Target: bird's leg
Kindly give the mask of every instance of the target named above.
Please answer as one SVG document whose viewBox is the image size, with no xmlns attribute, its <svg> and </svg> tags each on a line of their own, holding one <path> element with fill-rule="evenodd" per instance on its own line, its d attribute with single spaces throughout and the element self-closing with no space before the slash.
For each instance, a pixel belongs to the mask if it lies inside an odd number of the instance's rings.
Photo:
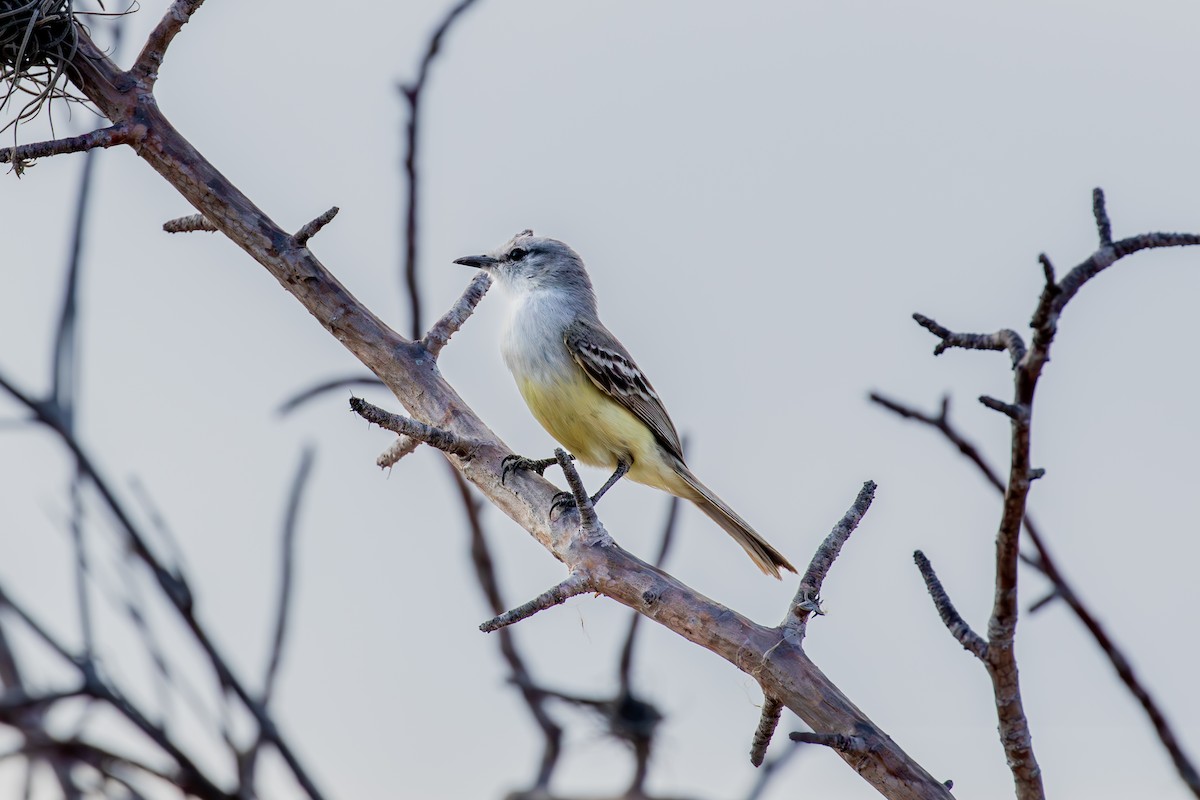
<svg viewBox="0 0 1200 800">
<path fill-rule="evenodd" d="M 630 460 L 623 458 L 618 461 L 616 469 L 607 481 L 590 499 L 594 506 L 608 490 L 619 480 L 628 473 L 632 465 Z"/>
<path fill-rule="evenodd" d="M 597 504 L 603 495 L 624 476 L 628 473 L 632 465 L 630 460 L 623 458 L 618 460 L 616 469 L 603 486 L 590 498 L 593 505 Z M 552 517 L 556 510 L 576 505 L 574 497 L 570 492 L 560 492 L 553 498 L 550 512 Z"/>
<path fill-rule="evenodd" d="M 516 470 L 532 471 L 542 476 L 547 468 L 557 463 L 557 459 L 553 457 L 542 459 L 530 459 L 513 453 L 502 460 L 502 484 L 503 486 L 509 474 Z M 574 460 L 574 455 L 569 455 L 570 460 Z"/>
</svg>

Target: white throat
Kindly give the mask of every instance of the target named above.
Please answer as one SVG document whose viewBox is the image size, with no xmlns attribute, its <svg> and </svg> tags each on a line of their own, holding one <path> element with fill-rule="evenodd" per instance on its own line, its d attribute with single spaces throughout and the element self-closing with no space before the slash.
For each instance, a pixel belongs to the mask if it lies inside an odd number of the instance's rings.
<svg viewBox="0 0 1200 800">
<path fill-rule="evenodd" d="M 564 369 L 573 370 L 575 365 L 564 341 L 565 330 L 575 321 L 578 314 L 577 304 L 568 292 L 552 288 L 508 287 L 502 285 L 509 300 L 508 314 L 501 343 L 501 351 L 506 364 L 518 382 L 532 380 L 539 383 L 554 382 L 562 376 Z"/>
</svg>

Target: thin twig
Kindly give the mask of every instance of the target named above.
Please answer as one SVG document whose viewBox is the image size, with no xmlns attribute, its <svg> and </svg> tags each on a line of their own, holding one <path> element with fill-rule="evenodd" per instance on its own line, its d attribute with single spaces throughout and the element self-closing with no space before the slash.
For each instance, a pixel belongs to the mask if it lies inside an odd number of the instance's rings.
<svg viewBox="0 0 1200 800">
<path fill-rule="evenodd" d="M 360 398 L 352 397 L 349 402 L 352 410 L 368 422 L 395 433 L 412 437 L 438 449 L 461 458 L 469 458 L 475 450 L 475 443 L 462 439 L 450 431 L 425 424 L 417 420 L 388 412 Z"/>
<path fill-rule="evenodd" d="M 921 551 L 916 550 L 913 557 L 941 619 L 949 631 L 962 646 L 982 661 L 987 661 L 988 643 L 981 637 L 975 633 L 955 608 L 928 559 Z"/>
<path fill-rule="evenodd" d="M 1101 248 L 1111 246 L 1113 242 L 1111 225 L 1106 208 L 1104 192 L 1099 186 L 1093 190 L 1093 212 L 1095 219 Z"/>
<path fill-rule="evenodd" d="M 194 214 L 169 220 L 162 225 L 164 232 L 173 233 L 200 232 L 218 232 L 218 227 L 201 214 Z"/>
<path fill-rule="evenodd" d="M 382 381 L 373 376 L 358 375 L 324 381 L 299 392 L 286 400 L 277 408 L 276 413 L 284 417 L 296 410 L 301 406 L 327 393 L 344 389 L 359 387 L 386 388 Z"/>
<path fill-rule="evenodd" d="M 619 684 L 623 692 L 629 693 L 631 689 L 631 678 L 634 647 L 642 615 L 634 612 L 631 616 L 630 625 L 622 648 L 618 669 Z M 681 502 L 677 496 L 671 496 L 661 538 L 659 551 L 653 564 L 657 568 L 662 569 L 673 540 L 678 521 Z M 685 454 L 687 449 L 687 436 L 682 439 Z"/>
<path fill-rule="evenodd" d="M 130 72 L 136 78 L 144 82 L 148 90 L 156 81 L 167 50 L 173 40 L 204 0 L 175 0 L 148 37 Z"/>
<path fill-rule="evenodd" d="M 405 244 L 404 273 L 412 320 L 412 339 L 418 339 L 423 329 L 421 304 L 418 280 L 418 236 L 419 178 L 417 166 L 419 119 L 420 103 L 431 67 L 440 50 L 443 38 L 457 19 L 473 5 L 476 0 L 462 0 L 451 8 L 429 38 L 425 52 L 421 60 L 416 80 L 410 84 L 403 84 L 398 87 L 408 103 L 409 111 L 406 133 L 404 163 L 407 176 L 407 191 L 405 201 Z"/>
<path fill-rule="evenodd" d="M 753 766 L 758 767 L 762 765 L 768 746 L 779 723 L 784 706 L 782 702 L 772 697 L 765 697 L 760 714 L 760 720 L 753 737 L 750 753 L 750 759 Z"/>
<path fill-rule="evenodd" d="M 298 246 L 306 246 L 308 241 L 318 232 L 336 217 L 340 210 L 336 205 L 304 225 L 297 232 L 293 237 L 294 243 Z"/>
<path fill-rule="evenodd" d="M 492 282 L 491 275 L 480 270 L 474 277 L 456 303 L 430 329 L 422 339 L 425 348 L 436 358 L 452 336 L 458 331 L 471 315 L 490 287 Z"/>
<path fill-rule="evenodd" d="M 600 523 L 593 503 L 584 486 L 581 478 L 573 463 L 573 457 L 561 448 L 555 448 L 555 456 L 563 471 L 574 499 L 581 520 L 580 531 L 585 541 L 591 543 L 590 539 L 599 534 L 607 535 Z"/>
<path fill-rule="evenodd" d="M 1086 282 L 1117 261 L 1128 256 L 1144 250 L 1200 245 L 1200 235 L 1187 233 L 1174 233 L 1156 232 L 1131 237 L 1114 242 L 1111 247 L 1102 249 L 1074 268 L 1059 282 L 1059 292 L 1053 303 L 1053 311 L 1055 315 L 1059 314 L 1066 305 Z"/>
<path fill-rule="evenodd" d="M 281 540 L 279 597 L 276 615 L 276 620 L 269 661 L 263 684 L 261 703 L 264 708 L 269 706 L 282 656 L 289 614 L 292 604 L 292 586 L 295 567 L 295 546 L 301 502 L 315 462 L 315 451 L 311 445 L 303 450 L 292 485 L 287 505 Z"/>
<path fill-rule="evenodd" d="M 1013 642 L 1019 617 L 1018 592 L 1019 535 L 1024 523 L 1031 481 L 1040 474 L 1030 464 L 1033 401 L 1038 380 L 1049 357 L 1060 314 L 1070 300 L 1086 282 L 1121 258 L 1145 249 L 1200 244 L 1200 234 L 1149 233 L 1111 243 L 1111 228 L 1101 190 L 1093 192 L 1093 210 L 1102 247 L 1055 285 L 1053 267 L 1045 256 L 1040 259 L 1047 282 L 1032 317 L 1033 341 L 1027 353 L 1014 360 L 1014 386 L 1012 403 L 980 397 L 982 403 L 1011 417 L 1011 459 L 1008 479 L 1004 483 L 1004 501 L 996 538 L 995 591 L 990 620 L 985 663 L 992 681 L 1001 739 L 1020 800 L 1039 800 L 1045 796 L 1040 768 L 1034 755 L 1027 717 L 1023 708 Z M 951 346 L 985 349 L 1005 347 L 1015 356 L 1011 343 L 1006 344 L 994 335 L 956 335 L 926 317 L 914 315 L 918 322 L 942 339 L 935 353 Z"/>
<path fill-rule="evenodd" d="M 403 458 L 415 451 L 421 443 L 418 439 L 405 435 L 399 435 L 386 450 L 377 457 L 376 464 L 383 469 L 391 468 Z"/>
<path fill-rule="evenodd" d="M 98 148 L 107 148 L 133 142 L 134 138 L 129 127 L 123 124 L 118 124 L 77 136 L 33 143 L 7 148 L 0 148 L 0 163 L 28 166 L 29 162 L 42 158 L 69 153 L 89 151 Z"/>
<path fill-rule="evenodd" d="M 1020 335 L 1010 329 L 1002 329 L 994 333 L 987 334 L 969 333 L 960 333 L 951 331 L 930 318 L 918 313 L 913 313 L 913 319 L 941 340 L 934 350 L 934 355 L 940 355 L 950 348 L 1008 351 L 1013 367 L 1017 365 L 1025 355 L 1026 347 Z"/>
<path fill-rule="evenodd" d="M 517 686 L 531 714 L 543 733 L 544 743 L 543 756 L 533 788 L 540 791 L 547 788 L 560 755 L 563 735 L 562 729 L 545 708 L 545 693 L 535 685 L 529 669 L 519 652 L 512 632 L 505 626 L 496 632 L 501 653 L 509 668 L 512 682 Z M 458 490 L 466 514 L 471 537 L 471 557 L 482 592 L 493 614 L 501 615 L 507 607 L 503 600 L 493 560 L 487 542 L 480 513 L 480 501 L 473 496 L 465 479 L 446 462 Z"/>
<path fill-rule="evenodd" d="M 232 691 L 253 717 L 282 757 L 305 792 L 314 800 L 320 800 L 323 796 L 290 746 L 279 732 L 274 722 L 233 672 L 231 667 L 194 614 L 192 593 L 183 575 L 168 569 L 154 554 L 123 505 L 80 444 L 45 405 L 32 399 L 0 373 L 0 387 L 32 412 L 37 420 L 53 431 L 70 451 L 84 471 L 123 532 L 131 552 L 147 567 L 215 671 L 219 683 Z"/>
<path fill-rule="evenodd" d="M 866 481 L 851 507 L 833 528 L 818 548 L 800 582 L 798 589 L 782 627 L 790 629 L 798 629 L 803 634 L 803 624 L 813 612 L 820 614 L 819 595 L 824 580 L 846 541 L 856 528 L 871 505 L 877 485 L 872 481 Z"/>
<path fill-rule="evenodd" d="M 507 611 L 480 625 L 480 630 L 489 633 L 523 620 L 539 612 L 563 603 L 570 598 L 590 590 L 590 583 L 583 575 L 572 573 L 566 579 L 532 600 L 514 609 Z"/>
<path fill-rule="evenodd" d="M 69 664 L 75 667 L 84 681 L 83 687 L 76 691 L 107 703 L 149 738 L 176 763 L 180 771 L 174 782 L 179 787 L 200 797 L 216 800 L 227 800 L 227 795 L 208 779 L 196 765 L 171 739 L 161 727 L 153 723 L 130 701 L 101 678 L 94 661 L 75 655 L 0 586 L 0 607 L 10 608 L 32 632 Z"/>
</svg>

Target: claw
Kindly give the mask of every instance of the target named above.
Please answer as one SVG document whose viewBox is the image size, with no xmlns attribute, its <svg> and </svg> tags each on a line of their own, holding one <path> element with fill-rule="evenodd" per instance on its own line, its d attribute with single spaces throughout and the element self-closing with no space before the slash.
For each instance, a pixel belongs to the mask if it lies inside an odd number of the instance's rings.
<svg viewBox="0 0 1200 800">
<path fill-rule="evenodd" d="M 517 470 L 530 471 L 542 476 L 547 468 L 557 463 L 557 458 L 531 459 L 516 454 L 512 454 L 502 459 L 502 477 L 501 484 L 504 485 L 510 473 Z M 568 457 L 573 461 L 574 455 Z"/>
<path fill-rule="evenodd" d="M 569 492 L 559 491 L 552 499 L 549 516 L 552 521 L 555 517 L 556 510 L 563 514 L 569 509 L 577 507 L 573 494 Z"/>
</svg>

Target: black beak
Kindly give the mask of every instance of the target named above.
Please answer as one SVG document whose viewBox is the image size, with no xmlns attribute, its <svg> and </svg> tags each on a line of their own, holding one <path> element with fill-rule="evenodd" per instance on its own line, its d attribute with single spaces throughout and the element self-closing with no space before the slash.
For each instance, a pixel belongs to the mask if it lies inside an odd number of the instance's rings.
<svg viewBox="0 0 1200 800">
<path fill-rule="evenodd" d="M 453 263 L 476 268 L 486 268 L 500 263 L 499 260 L 493 257 L 484 255 L 468 256 L 456 259 Z"/>
</svg>

